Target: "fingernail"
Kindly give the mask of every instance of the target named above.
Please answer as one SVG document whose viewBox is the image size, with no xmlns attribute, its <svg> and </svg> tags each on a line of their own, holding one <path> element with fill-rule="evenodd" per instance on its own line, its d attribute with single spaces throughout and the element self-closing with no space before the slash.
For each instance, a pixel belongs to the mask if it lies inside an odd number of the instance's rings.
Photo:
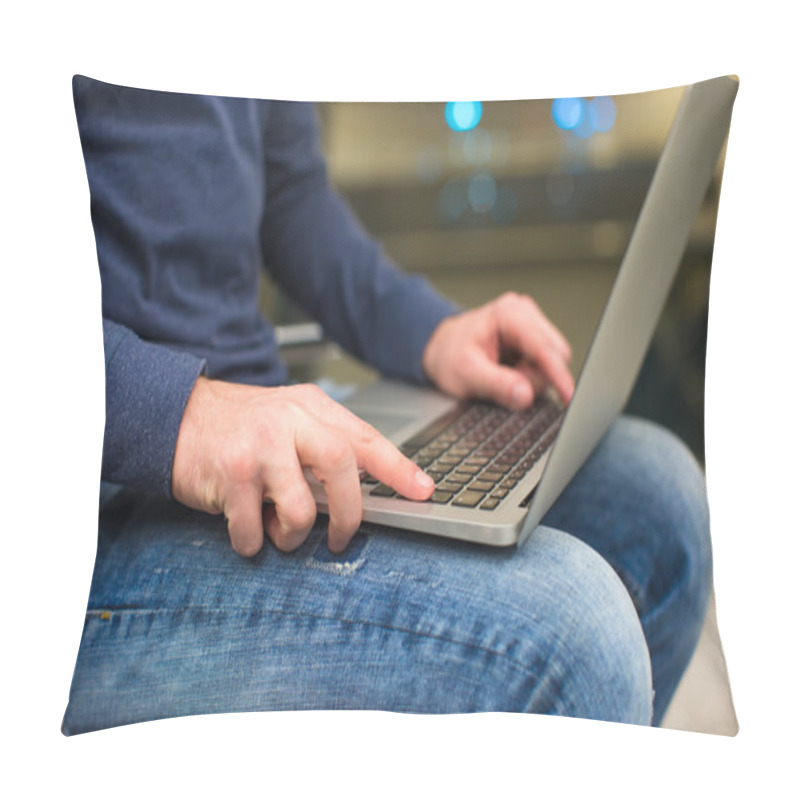
<svg viewBox="0 0 800 800">
<path fill-rule="evenodd" d="M 419 485 L 425 488 L 430 488 L 434 483 L 432 478 L 424 472 L 420 470 L 418 470 L 415 475 L 416 481 Z"/>
</svg>

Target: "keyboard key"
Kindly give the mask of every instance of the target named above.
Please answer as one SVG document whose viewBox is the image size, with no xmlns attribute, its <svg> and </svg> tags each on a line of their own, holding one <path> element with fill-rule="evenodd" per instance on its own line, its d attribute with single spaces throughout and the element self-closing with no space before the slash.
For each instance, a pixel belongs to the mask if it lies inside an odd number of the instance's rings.
<svg viewBox="0 0 800 800">
<path fill-rule="evenodd" d="M 451 472 L 455 465 L 445 463 L 440 460 L 437 460 L 429 466 L 429 469 L 435 472 L 439 472 L 446 473 Z"/>
<path fill-rule="evenodd" d="M 467 490 L 464 490 L 452 503 L 452 505 L 457 506 L 470 507 L 474 507 L 485 497 L 484 493 Z"/>
<path fill-rule="evenodd" d="M 500 501 L 498 498 L 492 497 L 488 497 L 480 506 L 480 508 L 486 510 L 492 510 L 497 507 Z"/>
<path fill-rule="evenodd" d="M 429 500 L 434 503 L 441 504 L 445 504 L 449 502 L 453 497 L 453 493 L 439 490 L 437 488 L 433 493 Z"/>
<path fill-rule="evenodd" d="M 493 467 L 491 470 L 487 470 L 483 472 L 480 476 L 481 479 L 489 481 L 496 483 L 500 481 L 504 478 L 504 472 L 496 471 Z"/>
<path fill-rule="evenodd" d="M 473 465 L 469 465 L 463 464 L 458 467 L 458 472 L 464 474 L 475 475 L 480 471 L 480 467 Z"/>
<path fill-rule="evenodd" d="M 374 496 L 387 497 L 391 497 L 395 495 L 395 491 L 390 486 L 383 484 L 379 484 L 370 491 L 370 495 Z"/>
<path fill-rule="evenodd" d="M 480 480 L 476 480 L 471 483 L 468 488 L 475 491 L 479 491 L 485 493 L 491 491 L 494 487 L 494 483 L 486 481 Z"/>
</svg>

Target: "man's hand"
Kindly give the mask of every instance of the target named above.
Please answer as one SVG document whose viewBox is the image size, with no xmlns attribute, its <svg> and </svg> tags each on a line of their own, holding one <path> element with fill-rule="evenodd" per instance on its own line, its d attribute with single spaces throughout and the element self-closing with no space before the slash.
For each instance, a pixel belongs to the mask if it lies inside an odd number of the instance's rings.
<svg viewBox="0 0 800 800">
<path fill-rule="evenodd" d="M 492 400 L 508 408 L 521 409 L 531 405 L 536 393 L 550 383 L 567 403 L 574 392 L 574 381 L 567 366 L 571 357 L 571 349 L 565 338 L 545 316 L 530 297 L 508 293 L 488 304 L 446 319 L 435 329 L 423 353 L 423 369 L 431 381 L 444 391 L 459 397 L 475 397 Z"/>
<path fill-rule="evenodd" d="M 343 551 L 361 523 L 362 508 L 359 472 L 362 468 L 409 499 L 426 500 L 432 493 L 433 481 L 374 429 L 312 385 L 270 388 L 254 387 L 199 378 L 190 396 L 177 439 L 172 478 L 173 497 L 187 506 L 210 513 L 224 513 L 234 550 L 245 557 L 254 555 L 262 548 L 264 530 L 279 549 L 290 552 L 307 538 L 317 514 L 314 498 L 302 471 L 307 468 L 326 489 L 329 507 L 329 548 L 335 552 Z"/>
</svg>

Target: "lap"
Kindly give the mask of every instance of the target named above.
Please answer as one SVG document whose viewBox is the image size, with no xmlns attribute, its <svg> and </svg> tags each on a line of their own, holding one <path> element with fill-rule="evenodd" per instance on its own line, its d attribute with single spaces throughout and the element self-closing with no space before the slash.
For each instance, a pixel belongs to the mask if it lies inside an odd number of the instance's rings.
<svg viewBox="0 0 800 800">
<path fill-rule="evenodd" d="M 171 502 L 122 490 L 102 508 L 97 564 L 65 728 L 72 732 L 166 716 L 223 711 L 317 708 L 381 708 L 403 711 L 517 710 L 648 722 L 650 663 L 630 596 L 609 564 L 578 536 L 545 525 L 539 528 L 524 547 L 498 550 L 365 525 L 343 555 L 329 553 L 321 523 L 298 551 L 284 555 L 269 545 L 254 559 L 243 560 L 231 550 L 223 519 L 196 513 Z M 584 539 L 609 521 L 588 513 L 593 525 L 578 519 L 586 510 L 594 467 L 574 481 L 580 491 L 580 510 L 568 498 L 550 513 L 560 523 L 584 528 Z M 601 449 L 620 450 L 627 422 L 615 427 L 611 443 L 601 446 L 599 461 L 615 460 Z M 628 552 L 618 532 L 620 553 Z"/>
</svg>

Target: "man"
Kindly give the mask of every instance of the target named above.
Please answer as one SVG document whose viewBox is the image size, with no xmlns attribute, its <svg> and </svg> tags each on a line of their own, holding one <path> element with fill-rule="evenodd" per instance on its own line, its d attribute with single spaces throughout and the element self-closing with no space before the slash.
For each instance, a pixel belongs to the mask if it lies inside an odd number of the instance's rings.
<svg viewBox="0 0 800 800">
<path fill-rule="evenodd" d="M 124 89 L 76 77 L 74 90 L 102 276 L 107 398 L 99 545 L 87 619 L 63 730 L 70 733 L 166 716 L 219 711 L 312 708 L 374 708 L 429 712 L 509 709 L 658 724 L 696 643 L 711 586 L 708 517 L 702 475 L 684 447 L 665 432 L 639 421 L 619 420 L 525 547 L 510 553 L 361 525 L 360 469 L 414 500 L 425 501 L 433 490 L 431 479 L 374 430 L 312 386 L 288 386 L 271 328 L 257 310 L 257 279 L 261 266 L 344 347 L 386 374 L 435 386 L 454 395 L 485 397 L 511 408 L 525 408 L 548 382 L 568 401 L 573 391 L 569 345 L 530 299 L 509 293 L 480 308 L 460 313 L 419 278 L 404 275 L 390 264 L 328 185 L 312 109 L 304 104 L 234 100 Z M 324 484 L 330 509 L 326 532 L 319 524 L 304 468 Z"/>
</svg>

